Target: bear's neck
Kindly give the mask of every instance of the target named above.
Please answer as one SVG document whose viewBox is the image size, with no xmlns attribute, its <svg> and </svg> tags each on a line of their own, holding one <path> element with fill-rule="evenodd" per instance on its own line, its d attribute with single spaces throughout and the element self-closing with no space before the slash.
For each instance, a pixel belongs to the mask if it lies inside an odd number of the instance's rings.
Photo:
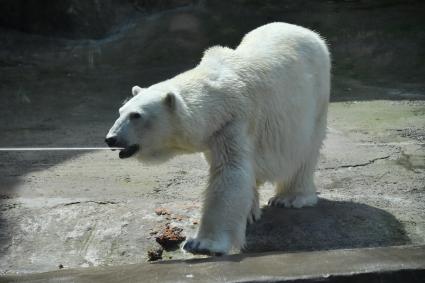
<svg viewBox="0 0 425 283">
<path fill-rule="evenodd" d="M 181 119 L 184 129 L 185 144 L 189 144 L 198 151 L 206 151 L 208 142 L 211 138 L 227 124 L 233 120 L 242 119 L 247 116 L 251 104 L 247 102 L 246 96 L 250 96 L 247 85 L 239 75 L 237 71 L 229 68 L 223 68 L 219 70 L 210 70 L 200 65 L 193 69 L 174 78 L 179 85 L 180 93 L 184 101 L 183 117 Z"/>
</svg>

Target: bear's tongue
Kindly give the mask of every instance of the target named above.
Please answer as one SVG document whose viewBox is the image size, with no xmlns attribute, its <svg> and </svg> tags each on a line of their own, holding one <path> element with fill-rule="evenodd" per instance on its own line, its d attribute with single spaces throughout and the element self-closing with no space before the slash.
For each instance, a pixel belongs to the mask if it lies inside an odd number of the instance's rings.
<svg viewBox="0 0 425 283">
<path fill-rule="evenodd" d="M 123 159 L 126 158 L 130 157 L 134 154 L 139 150 L 139 145 L 135 144 L 123 149 L 119 152 L 119 158 Z"/>
</svg>

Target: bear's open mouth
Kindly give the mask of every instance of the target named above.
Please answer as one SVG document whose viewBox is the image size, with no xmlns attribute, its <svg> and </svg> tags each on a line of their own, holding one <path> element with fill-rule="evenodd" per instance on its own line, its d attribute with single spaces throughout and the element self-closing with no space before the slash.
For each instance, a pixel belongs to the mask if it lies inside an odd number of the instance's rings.
<svg viewBox="0 0 425 283">
<path fill-rule="evenodd" d="M 134 144 L 122 149 L 119 153 L 119 158 L 123 159 L 126 158 L 130 157 L 136 153 L 139 149 L 139 145 L 135 144 Z"/>
</svg>

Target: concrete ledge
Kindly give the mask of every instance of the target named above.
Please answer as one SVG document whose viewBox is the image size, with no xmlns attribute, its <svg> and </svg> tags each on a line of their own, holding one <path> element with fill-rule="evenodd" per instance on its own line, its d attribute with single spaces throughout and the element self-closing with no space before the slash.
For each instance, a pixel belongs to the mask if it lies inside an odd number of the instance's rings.
<svg viewBox="0 0 425 283">
<path fill-rule="evenodd" d="M 340 250 L 295 253 L 285 254 L 279 253 L 243 254 L 221 257 L 180 261 L 165 261 L 154 263 L 144 263 L 131 265 L 65 270 L 36 274 L 0 277 L 0 282 L 145 282 L 381 282 L 424 282 L 425 274 L 425 246 L 396 246 L 392 247 Z"/>
</svg>

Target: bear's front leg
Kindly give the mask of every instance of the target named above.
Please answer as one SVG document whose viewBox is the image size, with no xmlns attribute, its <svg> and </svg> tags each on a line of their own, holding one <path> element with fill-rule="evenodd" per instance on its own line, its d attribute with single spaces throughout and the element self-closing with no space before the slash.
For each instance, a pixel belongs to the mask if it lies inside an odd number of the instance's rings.
<svg viewBox="0 0 425 283">
<path fill-rule="evenodd" d="M 243 135 L 236 135 L 240 129 L 236 130 L 234 129 L 229 131 L 224 131 L 211 142 L 209 159 L 210 165 L 210 178 L 208 187 L 206 191 L 202 217 L 199 230 L 195 238 L 189 239 L 185 244 L 183 248 L 187 251 L 194 253 L 216 255 L 227 254 L 232 247 L 239 248 L 243 247 L 245 240 L 245 234 L 247 219 L 251 209 L 255 195 L 253 189 L 255 181 L 250 154 L 248 139 Z"/>
</svg>

